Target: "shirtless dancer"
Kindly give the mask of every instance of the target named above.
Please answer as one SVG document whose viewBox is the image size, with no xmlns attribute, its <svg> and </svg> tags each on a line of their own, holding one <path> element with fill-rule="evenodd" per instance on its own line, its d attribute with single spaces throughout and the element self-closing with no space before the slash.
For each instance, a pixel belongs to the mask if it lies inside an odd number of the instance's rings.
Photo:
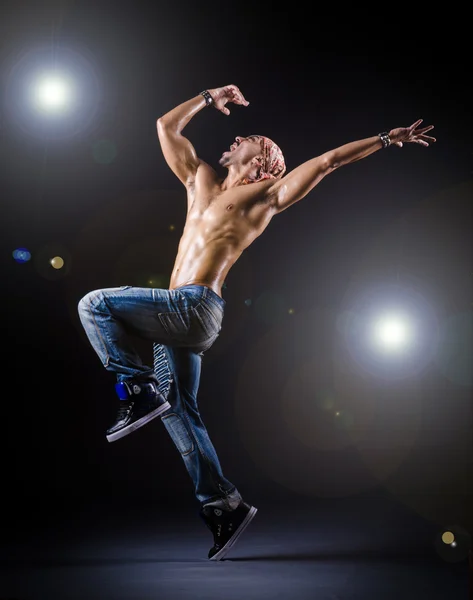
<svg viewBox="0 0 473 600">
<path fill-rule="evenodd" d="M 187 215 L 168 289 L 141 288 L 129 286 L 95 290 L 84 296 L 78 305 L 80 319 L 91 344 L 105 368 L 115 374 L 119 408 L 115 422 L 107 431 L 108 442 L 118 440 L 159 416 L 178 450 L 192 479 L 196 497 L 200 504 L 199 514 L 214 536 L 214 545 L 207 554 L 210 560 L 219 560 L 224 557 L 255 515 L 257 509 L 245 502 L 234 484 L 224 477 L 216 452 L 200 416 L 197 401 L 202 355 L 213 345 L 221 329 L 225 305 L 222 295 L 222 286 L 229 271 L 245 249 L 265 230 L 272 218 L 306 196 L 326 176 L 342 166 L 359 160 L 392 144 L 402 147 L 405 142 L 428 146 L 436 139 L 425 134 L 434 126 L 419 128 L 422 121 L 340 146 L 305 162 L 287 174 L 283 155 L 279 147 L 267 137 L 256 135 L 236 138 L 230 149 L 222 154 L 218 164 L 228 169 L 227 177 L 221 179 L 214 169 L 198 157 L 192 144 L 182 133 L 189 121 L 206 106 L 211 106 L 226 115 L 230 114 L 227 103 L 245 106 L 249 104 L 237 86 L 228 85 L 202 92 L 171 110 L 157 121 L 157 131 L 165 161 L 187 190 Z M 153 367 L 143 363 L 132 344 L 131 336 L 138 336 L 153 343 Z"/>
</svg>

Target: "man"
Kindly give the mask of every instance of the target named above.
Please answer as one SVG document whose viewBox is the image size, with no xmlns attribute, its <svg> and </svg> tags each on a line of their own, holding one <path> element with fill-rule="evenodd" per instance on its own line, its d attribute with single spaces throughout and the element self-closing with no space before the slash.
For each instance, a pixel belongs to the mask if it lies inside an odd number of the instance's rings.
<svg viewBox="0 0 473 600">
<path fill-rule="evenodd" d="M 223 153 L 219 163 L 228 170 L 227 176 L 221 179 L 214 169 L 198 157 L 192 144 L 182 133 L 189 121 L 207 105 L 229 116 L 228 102 L 247 107 L 249 103 L 236 85 L 229 85 L 204 91 L 168 112 L 157 121 L 157 131 L 165 161 L 187 190 L 187 216 L 168 290 L 127 286 L 91 291 L 79 301 L 78 310 L 85 332 L 105 368 L 116 375 L 116 390 L 120 403 L 116 420 L 106 433 L 110 443 L 123 437 L 159 416 L 180 453 L 194 484 L 195 494 L 200 504 L 200 515 L 213 534 L 214 544 L 207 556 L 213 561 L 224 557 L 258 511 L 244 501 L 234 484 L 224 477 L 217 455 L 199 413 L 197 398 L 202 356 L 213 345 L 221 329 L 225 305 L 222 295 L 222 286 L 229 271 L 242 253 L 267 227 L 272 218 L 306 196 L 326 176 L 342 166 L 359 160 L 392 144 L 402 147 L 405 142 L 427 146 L 436 139 L 425 134 L 434 126 L 420 128 L 421 119 L 409 127 L 396 129 L 343 145 L 305 162 L 287 174 L 284 157 L 279 147 L 266 136 L 236 137 L 229 150 Z M 132 345 L 133 334 L 153 343 L 154 367 L 144 364 Z"/>
</svg>

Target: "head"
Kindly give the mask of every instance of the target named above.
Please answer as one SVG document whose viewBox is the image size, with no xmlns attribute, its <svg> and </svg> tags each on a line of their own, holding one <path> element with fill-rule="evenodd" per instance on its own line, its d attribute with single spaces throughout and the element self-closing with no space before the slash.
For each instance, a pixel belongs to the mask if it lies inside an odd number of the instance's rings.
<svg viewBox="0 0 473 600">
<path fill-rule="evenodd" d="M 224 152 L 219 162 L 223 166 L 229 167 L 234 166 L 244 173 L 244 183 L 253 183 L 268 179 L 277 179 L 283 176 L 286 170 L 285 160 L 281 150 L 270 138 L 259 135 L 253 135 L 246 137 L 237 136 L 234 143 L 230 147 L 230 152 Z"/>
</svg>

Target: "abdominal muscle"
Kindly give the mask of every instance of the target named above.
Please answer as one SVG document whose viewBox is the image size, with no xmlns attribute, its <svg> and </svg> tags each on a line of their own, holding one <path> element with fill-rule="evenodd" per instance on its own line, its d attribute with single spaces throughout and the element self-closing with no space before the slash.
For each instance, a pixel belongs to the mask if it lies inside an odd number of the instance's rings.
<svg viewBox="0 0 473 600">
<path fill-rule="evenodd" d="M 229 270 L 238 259 L 242 252 L 243 248 L 236 244 L 234 239 L 224 236 L 216 237 L 215 234 L 206 239 L 197 226 L 189 228 L 183 235 L 180 242 L 178 252 L 170 279 L 169 289 L 174 289 L 187 285 L 202 285 L 208 287 L 222 297 L 222 287 Z"/>
<path fill-rule="evenodd" d="M 192 284 L 207 286 L 222 297 L 222 286 L 229 271 L 243 252 L 262 232 L 270 221 L 272 213 L 269 205 L 261 204 L 258 211 L 251 210 L 262 191 L 262 187 L 254 188 L 254 194 L 249 194 L 250 190 L 246 186 L 244 192 L 240 187 L 219 194 L 209 200 L 208 189 L 200 198 L 199 202 L 194 201 L 189 211 L 170 280 L 169 290 Z"/>
</svg>

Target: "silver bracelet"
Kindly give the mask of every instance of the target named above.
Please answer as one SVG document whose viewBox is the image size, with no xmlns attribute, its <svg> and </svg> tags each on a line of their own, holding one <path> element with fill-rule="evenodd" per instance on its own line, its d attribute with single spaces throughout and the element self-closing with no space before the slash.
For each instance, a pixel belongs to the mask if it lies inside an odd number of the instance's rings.
<svg viewBox="0 0 473 600">
<path fill-rule="evenodd" d="M 378 134 L 382 142 L 383 146 L 383 148 L 387 148 L 391 143 L 391 139 L 388 132 L 383 132 Z"/>
<path fill-rule="evenodd" d="M 209 90 L 204 90 L 199 94 L 202 95 L 204 98 L 207 106 L 211 105 L 214 102 L 212 97 L 208 91 Z"/>
</svg>

